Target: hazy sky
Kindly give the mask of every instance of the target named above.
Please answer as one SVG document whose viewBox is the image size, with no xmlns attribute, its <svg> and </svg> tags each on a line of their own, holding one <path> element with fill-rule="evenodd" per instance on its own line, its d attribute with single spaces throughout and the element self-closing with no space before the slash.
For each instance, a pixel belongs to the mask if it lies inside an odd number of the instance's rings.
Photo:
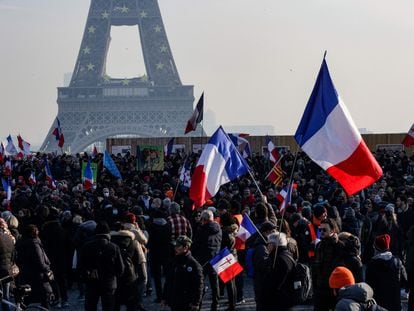
<svg viewBox="0 0 414 311">
<path fill-rule="evenodd" d="M 195 85 L 195 98 L 205 91 L 205 108 L 215 113 L 217 123 L 225 125 L 273 125 L 276 134 L 293 134 L 300 120 L 320 66 L 324 49 L 328 50 L 327 62 L 337 90 L 350 111 L 357 126 L 375 132 L 406 132 L 414 121 L 414 2 L 409 0 L 337 0 L 158 0 L 172 51 L 182 82 Z M 0 139 L 4 139 L 9 132 L 13 135 L 21 134 L 23 138 L 35 145 L 41 144 L 57 113 L 57 86 L 63 86 L 64 73 L 73 72 L 89 8 L 90 0 L 0 0 L 0 102 L 1 106 Z M 130 53 L 139 47 L 137 30 L 123 27 L 114 29 L 108 62 L 108 71 L 111 76 L 128 77 L 144 74 L 140 53 Z"/>
</svg>

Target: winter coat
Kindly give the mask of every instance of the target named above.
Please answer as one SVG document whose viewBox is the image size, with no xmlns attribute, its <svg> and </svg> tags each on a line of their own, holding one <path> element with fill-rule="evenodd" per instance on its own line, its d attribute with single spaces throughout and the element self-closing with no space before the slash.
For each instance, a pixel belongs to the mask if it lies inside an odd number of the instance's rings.
<svg viewBox="0 0 414 311">
<path fill-rule="evenodd" d="M 120 248 L 121 254 L 125 267 L 124 272 L 120 278 L 118 278 L 119 282 L 117 283 L 123 285 L 133 283 L 137 278 L 136 270 L 139 263 L 139 253 L 138 248 L 142 248 L 139 244 L 135 239 L 135 237 L 133 233 L 127 230 L 121 230 L 119 231 L 112 231 L 110 234 L 111 238 L 111 242 L 115 244 Z"/>
<path fill-rule="evenodd" d="M 265 306 L 267 298 L 266 295 L 266 281 L 268 276 L 271 271 L 271 259 L 268 252 L 267 247 L 267 243 L 260 238 L 257 238 L 254 243 L 253 261 L 254 269 L 253 287 L 254 287 L 255 298 L 257 306 L 257 311 L 262 310 L 261 308 Z"/>
<path fill-rule="evenodd" d="M 170 244 L 171 236 L 169 227 L 166 220 L 163 218 L 154 218 L 152 222 L 148 227 L 148 231 L 149 235 L 147 247 L 148 247 L 150 260 L 151 263 L 156 262 L 167 263 L 170 258 Z"/>
<path fill-rule="evenodd" d="M 52 290 L 48 276 L 51 272 L 50 262 L 44 250 L 41 242 L 39 238 L 32 238 L 22 237 L 16 244 L 16 252 L 17 254 L 16 261 L 20 271 L 18 278 L 19 284 L 27 284 L 31 285 L 32 291 L 30 297 L 31 301 L 44 303 L 51 294 Z"/>
<path fill-rule="evenodd" d="M 94 286 L 98 284 L 102 287 L 112 290 L 116 289 L 117 285 L 117 277 L 120 277 L 124 271 L 124 263 L 118 246 L 110 241 L 110 236 L 107 234 L 97 234 L 93 239 L 86 243 L 84 245 L 80 251 L 78 267 L 87 285 Z"/>
<path fill-rule="evenodd" d="M 360 243 L 358 238 L 354 236 L 351 236 L 346 239 L 342 240 L 343 246 L 343 263 L 345 267 L 349 269 L 352 273 L 355 279 L 356 284 L 363 281 L 363 265 L 360 256 L 359 257 L 360 251 Z"/>
<path fill-rule="evenodd" d="M 290 297 L 293 287 L 292 271 L 295 265 L 291 255 L 286 247 L 278 246 L 276 261 L 273 268 L 275 252 L 272 252 L 269 257 L 270 273 L 266 275 L 264 290 L 265 290 L 264 297 L 265 301 L 263 305 L 263 310 L 274 311 L 281 310 L 285 310 L 294 306 L 293 297 Z"/>
<path fill-rule="evenodd" d="M 0 278 L 7 276 L 8 276 L 12 265 L 14 263 L 15 257 L 15 247 L 13 241 L 11 237 L 3 233 L 4 234 L 0 234 Z"/>
<path fill-rule="evenodd" d="M 205 224 L 200 225 L 194 237 L 192 249 L 194 256 L 201 265 L 203 265 L 213 258 L 219 252 L 221 248 L 222 236 L 222 231 L 219 224 L 214 221 L 212 221 Z"/>
<path fill-rule="evenodd" d="M 311 239 L 310 231 L 309 226 L 310 222 L 304 218 L 303 218 L 298 221 L 298 222 L 296 226 L 292 226 L 292 237 L 296 240 L 298 247 L 299 258 L 299 262 L 303 263 L 307 263 L 310 261 L 309 254 L 308 255 L 309 250 L 314 249 L 314 246 Z"/>
<path fill-rule="evenodd" d="M 374 297 L 378 304 L 390 311 L 397 311 L 401 310 L 400 289 L 406 285 L 407 281 L 407 277 L 405 269 L 400 259 L 392 255 L 392 252 L 385 252 L 375 255 L 367 266 L 366 273 L 366 282 L 374 289 Z"/>
<path fill-rule="evenodd" d="M 67 254 L 69 251 L 68 247 L 70 244 L 65 232 L 58 220 L 53 220 L 51 221 L 47 221 L 43 226 L 41 232 L 41 238 L 46 252 L 51 262 L 52 270 L 56 273 L 64 273 L 67 266 Z"/>
<path fill-rule="evenodd" d="M 167 268 L 163 294 L 163 298 L 167 303 L 171 307 L 175 310 L 180 310 L 184 311 L 189 310 L 191 305 L 198 306 L 201 302 L 204 285 L 203 281 L 204 279 L 202 268 L 200 264 L 194 259 L 190 252 L 186 253 L 188 254 L 175 256 L 175 257 L 170 263 Z"/>
<path fill-rule="evenodd" d="M 332 291 L 329 285 L 329 278 L 333 270 L 337 267 L 343 264 L 343 245 L 338 239 L 337 234 L 327 238 L 318 243 L 315 252 L 315 257 L 312 268 L 312 279 L 314 288 L 314 292 L 321 294 L 323 296 L 331 296 Z"/>
<path fill-rule="evenodd" d="M 375 303 L 373 299 L 373 295 L 374 293 L 372 288 L 368 284 L 364 283 L 356 283 L 356 284 L 344 287 L 339 289 L 338 296 L 338 301 L 335 308 L 335 311 L 364 311 L 363 306 Z"/>
<path fill-rule="evenodd" d="M 142 230 L 134 226 L 134 224 L 126 223 L 124 225 L 127 230 L 131 232 L 134 236 L 134 239 L 137 244 L 138 257 L 138 262 L 139 264 L 147 262 L 146 257 L 146 246 L 148 242 L 148 239 L 145 234 Z"/>
</svg>

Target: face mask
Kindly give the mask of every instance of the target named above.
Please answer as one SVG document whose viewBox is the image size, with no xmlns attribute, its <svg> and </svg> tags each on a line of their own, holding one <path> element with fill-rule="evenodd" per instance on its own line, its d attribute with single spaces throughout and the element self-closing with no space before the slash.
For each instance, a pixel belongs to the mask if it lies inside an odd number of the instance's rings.
<svg viewBox="0 0 414 311">
<path fill-rule="evenodd" d="M 103 193 L 104 197 L 109 197 L 109 192 L 105 192 Z"/>
<path fill-rule="evenodd" d="M 113 209 L 112 212 L 113 215 L 118 215 L 118 210 L 117 209 Z"/>
</svg>

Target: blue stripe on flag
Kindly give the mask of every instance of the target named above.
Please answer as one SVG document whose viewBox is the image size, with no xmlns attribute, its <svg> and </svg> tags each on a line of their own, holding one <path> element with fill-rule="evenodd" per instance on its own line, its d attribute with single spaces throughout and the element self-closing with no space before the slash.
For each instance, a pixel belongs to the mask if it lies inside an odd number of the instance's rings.
<svg viewBox="0 0 414 311">
<path fill-rule="evenodd" d="M 230 252 L 227 247 L 223 249 L 217 254 L 217 255 L 210 260 L 210 264 L 213 266 L 219 262 L 220 260 L 229 255 L 230 255 Z"/>
<path fill-rule="evenodd" d="M 301 147 L 304 145 L 308 139 L 312 137 L 325 123 L 328 116 L 338 103 L 338 95 L 331 79 L 325 58 L 321 66 L 316 82 L 297 130 L 295 134 L 295 139 Z"/>
</svg>

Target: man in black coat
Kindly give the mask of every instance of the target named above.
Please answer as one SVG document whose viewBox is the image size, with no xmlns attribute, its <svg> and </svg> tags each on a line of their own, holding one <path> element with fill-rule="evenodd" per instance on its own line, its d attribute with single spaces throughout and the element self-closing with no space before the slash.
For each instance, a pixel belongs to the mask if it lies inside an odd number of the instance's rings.
<svg viewBox="0 0 414 311">
<path fill-rule="evenodd" d="M 196 259 L 203 267 L 203 274 L 208 275 L 212 293 L 212 300 L 211 311 L 216 311 L 218 306 L 219 298 L 219 285 L 217 272 L 213 268 L 208 262 L 215 256 L 217 255 L 221 248 L 222 236 L 222 231 L 219 224 L 214 221 L 214 217 L 212 211 L 206 210 L 201 213 L 201 224 L 198 228 L 194 236 L 193 252 Z"/>
<path fill-rule="evenodd" d="M 377 236 L 374 243 L 375 249 L 375 254 L 367 266 L 366 273 L 366 282 L 371 286 L 374 291 L 374 298 L 378 304 L 390 311 L 397 311 L 401 310 L 401 302 L 400 289 L 407 286 L 407 277 L 405 269 L 400 259 L 394 256 L 390 251 L 391 237 L 387 234 Z"/>
<path fill-rule="evenodd" d="M 79 268 L 81 274 L 85 281 L 86 285 L 85 311 L 96 311 L 99 298 L 101 296 L 102 308 L 103 311 L 111 311 L 114 307 L 115 291 L 117 287 L 117 277 L 120 277 L 124 271 L 124 265 L 119 247 L 110 241 L 110 231 L 108 225 L 104 220 L 97 223 L 95 231 L 95 237 L 84 245 L 80 251 Z"/>
<path fill-rule="evenodd" d="M 170 264 L 167 270 L 163 294 L 163 299 L 161 305 L 162 311 L 167 303 L 171 307 L 171 311 L 198 311 L 199 309 L 202 298 L 203 286 L 203 270 L 201 266 L 191 255 L 190 249 L 192 242 L 190 238 L 186 236 L 179 236 L 175 242 L 175 250 L 176 256 Z"/>
</svg>

